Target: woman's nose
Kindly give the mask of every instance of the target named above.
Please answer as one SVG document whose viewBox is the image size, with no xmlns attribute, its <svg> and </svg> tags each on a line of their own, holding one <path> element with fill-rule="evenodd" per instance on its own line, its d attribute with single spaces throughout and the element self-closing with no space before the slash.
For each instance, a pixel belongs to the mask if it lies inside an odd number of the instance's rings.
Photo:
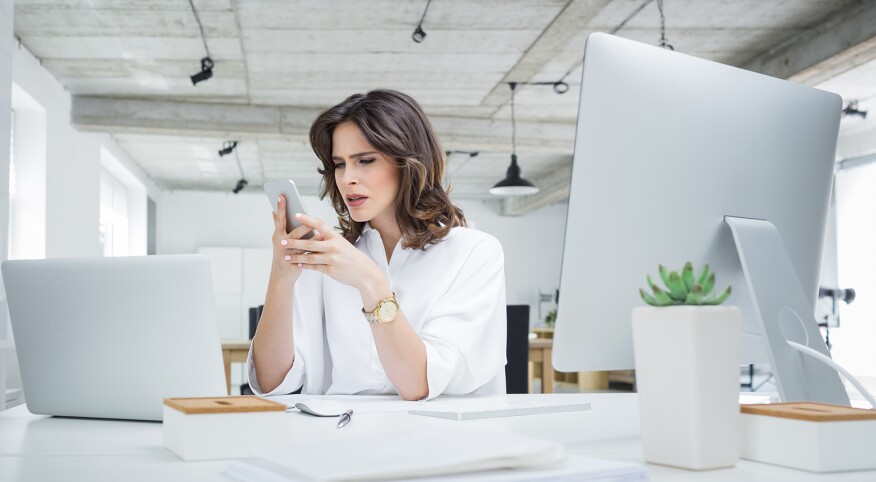
<svg viewBox="0 0 876 482">
<path fill-rule="evenodd" d="M 354 184 L 358 183 L 356 174 L 354 169 L 348 168 L 344 170 L 343 182 L 348 185 Z"/>
</svg>

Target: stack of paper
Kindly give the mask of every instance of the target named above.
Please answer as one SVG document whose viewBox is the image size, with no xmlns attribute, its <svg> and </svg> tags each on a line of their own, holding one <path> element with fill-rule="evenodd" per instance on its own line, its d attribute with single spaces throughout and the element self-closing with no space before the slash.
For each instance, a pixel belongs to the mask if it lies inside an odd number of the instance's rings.
<svg viewBox="0 0 876 482">
<path fill-rule="evenodd" d="M 247 482 L 293 480 L 354 481 L 401 479 L 435 476 L 445 479 L 451 474 L 466 474 L 462 480 L 541 480 L 546 476 L 555 480 L 602 480 L 598 478 L 581 478 L 582 471 L 611 476 L 644 474 L 644 469 L 637 465 L 587 459 L 576 457 L 567 464 L 564 448 L 556 443 L 504 433 L 499 433 L 455 425 L 439 426 L 434 425 L 413 430 L 409 427 L 353 432 L 337 431 L 319 439 L 312 438 L 286 442 L 259 450 L 256 458 L 229 462 L 226 474 L 233 479 Z M 634 478 L 626 478 L 622 480 L 645 480 Z"/>
</svg>

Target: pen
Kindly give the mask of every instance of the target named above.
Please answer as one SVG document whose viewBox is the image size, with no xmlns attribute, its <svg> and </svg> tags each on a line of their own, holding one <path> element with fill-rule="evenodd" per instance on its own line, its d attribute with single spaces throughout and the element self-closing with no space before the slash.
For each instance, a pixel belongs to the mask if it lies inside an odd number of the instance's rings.
<svg viewBox="0 0 876 482">
<path fill-rule="evenodd" d="M 337 426 L 338 429 L 342 428 L 350 422 L 353 414 L 353 410 L 351 409 L 345 412 L 341 415 L 339 420 Z"/>
</svg>

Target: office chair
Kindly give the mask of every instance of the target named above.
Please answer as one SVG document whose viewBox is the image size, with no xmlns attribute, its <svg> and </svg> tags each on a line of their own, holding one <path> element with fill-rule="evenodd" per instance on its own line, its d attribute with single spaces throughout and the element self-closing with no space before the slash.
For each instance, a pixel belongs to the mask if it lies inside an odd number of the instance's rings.
<svg viewBox="0 0 876 482">
<path fill-rule="evenodd" d="M 505 367 L 506 383 L 506 393 L 511 394 L 523 394 L 528 393 L 529 331 L 529 305 L 507 305 L 507 329 L 506 352 L 507 363 Z"/>
<path fill-rule="evenodd" d="M 259 306 L 249 308 L 249 339 L 251 340 L 254 338 L 256 331 L 264 306 L 263 304 Z M 249 386 L 248 382 L 242 384 L 240 387 L 240 395 L 252 395 L 254 394 Z"/>
</svg>

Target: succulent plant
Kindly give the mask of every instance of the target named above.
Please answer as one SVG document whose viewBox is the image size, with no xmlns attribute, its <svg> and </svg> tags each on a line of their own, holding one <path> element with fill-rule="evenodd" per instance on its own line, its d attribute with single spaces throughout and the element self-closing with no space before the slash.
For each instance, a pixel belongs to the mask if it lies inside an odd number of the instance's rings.
<svg viewBox="0 0 876 482">
<path fill-rule="evenodd" d="M 731 293 L 730 285 L 719 295 L 711 294 L 715 284 L 715 274 L 709 271 L 709 265 L 705 264 L 700 275 L 696 278 L 691 262 L 687 262 L 680 272 L 667 270 L 663 265 L 659 265 L 658 270 L 666 288 L 662 289 L 652 280 L 651 276 L 647 274 L 647 282 L 653 295 L 642 289 L 638 290 L 643 300 L 650 305 L 655 306 L 696 305 L 718 305 L 724 302 Z"/>
</svg>

